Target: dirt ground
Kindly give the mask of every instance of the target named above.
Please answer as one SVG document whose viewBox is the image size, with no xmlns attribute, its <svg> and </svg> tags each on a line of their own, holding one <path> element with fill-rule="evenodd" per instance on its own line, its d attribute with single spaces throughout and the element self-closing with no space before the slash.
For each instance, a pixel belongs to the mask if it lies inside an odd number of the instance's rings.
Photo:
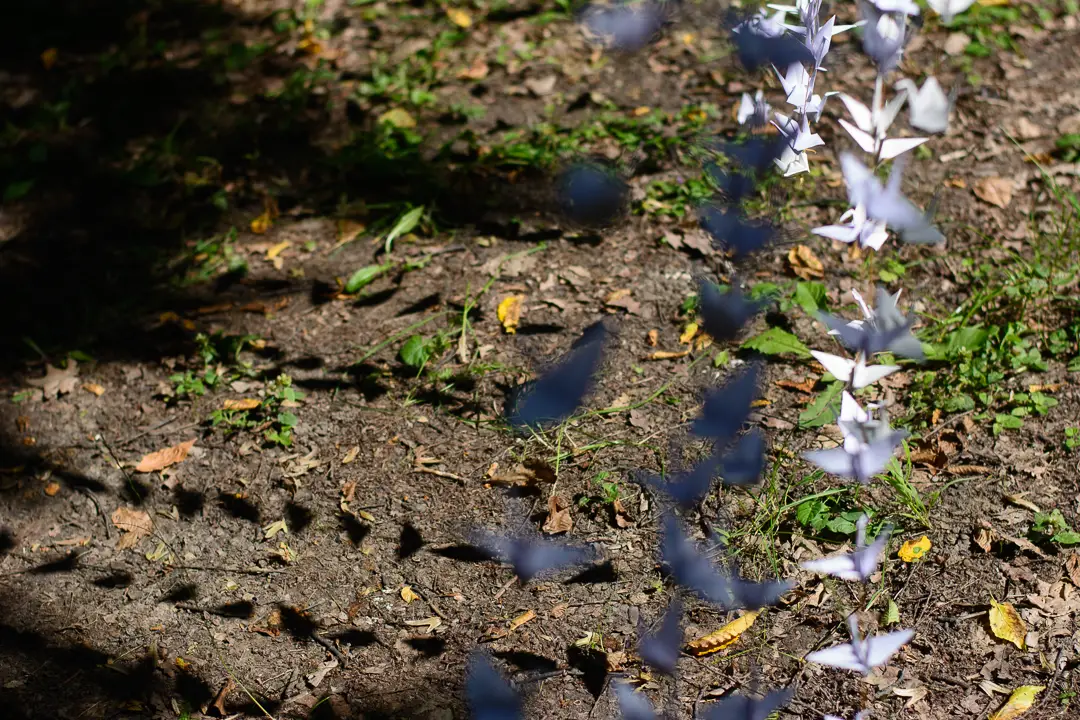
<svg viewBox="0 0 1080 720">
<path fill-rule="evenodd" d="M 769 434 L 771 463 L 761 488 L 714 492 L 692 527 L 725 532 L 746 576 L 793 578 L 797 588 L 723 653 L 681 659 L 676 679 L 650 675 L 634 653 L 639 624 L 657 621 L 673 594 L 657 560 L 657 504 L 628 479 L 633 470 L 679 467 L 704 453 L 686 430 L 701 401 L 749 352 L 681 343 L 696 272 L 731 268 L 703 244 L 691 209 L 701 160 L 689 147 L 733 127 L 738 93 L 778 82 L 739 69 L 722 41 L 721 6 L 684 4 L 659 41 L 639 55 L 600 57 L 559 7 L 543 4 L 310 3 L 163 1 L 26 5 L 8 22 L 0 48 L 7 199 L 0 211 L 0 360 L 0 715 L 11 718 L 231 717 L 466 718 L 461 692 L 467 654 L 480 645 L 523 690 L 528 718 L 617 718 L 611 679 L 629 677 L 673 717 L 692 717 L 721 695 L 796 684 L 796 698 L 780 717 L 850 716 L 867 706 L 876 718 L 986 718 L 1020 685 L 1044 686 L 1027 719 L 1078 717 L 1080 555 L 1031 531 L 1039 510 L 1080 528 L 1080 457 L 1067 441 L 1080 411 L 1076 377 L 1078 242 L 1046 178 L 1071 193 L 1080 170 L 1058 138 L 1080 133 L 1080 25 L 1069 3 L 1025 4 L 1016 19 L 951 30 L 928 18 L 901 69 L 909 78 L 931 73 L 960 89 L 951 129 L 908 167 L 904 188 L 922 206 L 937 194 L 944 248 L 887 246 L 872 262 L 806 233 L 841 213 L 839 101 L 830 101 L 814 174 L 774 183 L 762 206 L 819 259 L 830 305 L 853 312 L 848 291 L 884 281 L 922 316 L 923 340 L 942 343 L 955 308 L 973 307 L 966 324 L 1016 329 L 1040 347 L 1046 364 L 1013 362 L 1026 346 L 1002 333 L 982 355 L 905 368 L 884 386 L 915 438 L 902 489 L 878 480 L 866 490 L 839 489 L 799 460 L 798 451 L 836 441 L 830 426 L 799 428 L 799 417 L 825 389 L 821 367 L 797 355 L 769 355 L 758 422 Z M 509 391 L 564 353 L 583 328 L 606 316 L 614 334 L 588 413 L 545 438 L 516 438 L 499 419 Z M 571 540 L 594 545 L 603 558 L 593 569 L 521 585 L 506 566 L 479 558 L 467 542 L 473 529 L 541 529 L 568 509 Z M 797 567 L 850 541 L 850 528 L 807 525 L 800 509 L 819 493 L 829 518 L 866 507 L 898 529 L 869 599 Z M 630 178 L 632 212 L 602 231 L 571 227 L 553 211 L 552 174 L 577 151 L 612 159 Z M 865 627 L 884 627 L 890 599 L 917 636 L 886 669 L 866 679 L 804 663 L 805 653 L 844 638 L 843 617 L 862 603 Z M 840 36 L 830 58 L 827 87 L 868 99 L 873 71 L 854 40 Z M 746 335 L 783 327 L 812 348 L 828 349 L 820 329 L 800 307 L 782 299 Z M 801 267 L 783 246 L 762 253 L 743 274 L 754 283 L 777 283 L 788 294 Z M 1028 628 L 1023 649 L 994 636 L 986 614 L 992 601 L 1012 603 Z M 735 616 L 690 601 L 686 639 L 713 631 Z M 184 460 L 145 473 L 136 468 L 145 455 L 194 440 Z M 1020 393 L 1058 401 L 1002 428 Z M 496 309 L 507 296 L 524 295 L 517 333 L 505 332 Z M 905 563 L 895 550 L 925 534 L 933 544 L 925 560 Z M 579 133 L 603 113 L 627 119 L 620 133 Z M 389 264 L 355 294 L 342 285 L 359 267 Z M 382 252 L 396 219 L 421 206 L 424 216 Z M 983 403 L 971 409 L 946 404 L 954 383 Z M 1004 179 L 1010 197 L 988 203 L 983 181 Z M 837 3 L 840 19 L 854 18 L 853 4 Z M 994 301 L 964 305 L 991 289 Z"/>
</svg>

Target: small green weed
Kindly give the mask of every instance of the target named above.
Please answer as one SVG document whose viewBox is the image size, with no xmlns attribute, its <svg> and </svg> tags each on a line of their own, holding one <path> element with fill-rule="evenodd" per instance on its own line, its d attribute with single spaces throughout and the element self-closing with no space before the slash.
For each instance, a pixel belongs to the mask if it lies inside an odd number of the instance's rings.
<svg viewBox="0 0 1080 720">
<path fill-rule="evenodd" d="M 222 408 L 214 411 L 209 418 L 212 427 L 221 427 L 229 434 L 245 430 L 262 431 L 266 442 L 288 448 L 292 443 L 292 433 L 298 422 L 298 417 L 289 409 L 297 406 L 304 394 L 292 386 L 292 380 L 288 375 L 282 374 L 266 385 L 264 397 L 256 408 L 246 410 Z"/>
<path fill-rule="evenodd" d="M 1045 543 L 1055 543 L 1064 546 L 1080 545 L 1080 534 L 1071 527 L 1057 508 L 1051 511 L 1036 513 L 1033 524 L 1029 531 L 1029 536 L 1034 542 Z"/>
</svg>

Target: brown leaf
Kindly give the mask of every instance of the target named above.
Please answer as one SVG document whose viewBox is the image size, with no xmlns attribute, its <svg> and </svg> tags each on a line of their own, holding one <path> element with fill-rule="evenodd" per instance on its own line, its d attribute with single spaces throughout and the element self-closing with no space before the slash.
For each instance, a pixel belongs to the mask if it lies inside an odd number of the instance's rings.
<svg viewBox="0 0 1080 720">
<path fill-rule="evenodd" d="M 144 473 L 157 471 L 183 461 L 195 443 L 195 438 L 174 446 L 146 454 L 135 467 L 134 471 Z"/>
<path fill-rule="evenodd" d="M 810 280 L 811 278 L 824 276 L 824 267 L 821 261 L 816 257 L 811 249 L 805 245 L 797 245 L 788 252 L 788 261 L 795 275 L 805 280 Z"/>
<path fill-rule="evenodd" d="M 120 530 L 122 534 L 117 545 L 117 550 L 124 550 L 135 546 L 142 538 L 147 536 L 152 532 L 153 524 L 151 517 L 147 512 L 126 507 L 120 507 L 115 510 L 111 516 L 112 523 Z"/>
<path fill-rule="evenodd" d="M 996 176 L 982 178 L 973 187 L 973 193 L 981 200 L 1002 209 L 1007 208 L 1011 201 L 1013 192 L 1013 180 Z"/>
<path fill-rule="evenodd" d="M 548 508 L 549 514 L 542 527 L 543 531 L 548 534 L 558 534 L 568 532 L 573 528 L 573 521 L 569 508 L 564 500 L 558 496 L 550 496 L 548 503 Z"/>
<path fill-rule="evenodd" d="M 100 385 L 95 383 L 87 382 L 82 385 L 82 389 L 95 395 L 100 397 L 106 391 L 104 387 Z"/>
<path fill-rule="evenodd" d="M 632 299 L 630 289 L 619 289 L 609 294 L 604 301 L 604 305 L 609 308 L 613 308 L 624 309 L 630 314 L 636 315 L 640 313 L 641 305 L 638 301 Z"/>
<path fill-rule="evenodd" d="M 657 351 L 644 358 L 647 360 L 660 360 L 675 359 L 685 357 L 689 355 L 692 349 L 688 349 L 686 350 L 677 352 L 667 351 Z"/>
<path fill-rule="evenodd" d="M 458 79 L 482 80 L 487 77 L 489 71 L 489 67 L 482 56 L 477 56 L 468 68 L 461 69 L 458 74 Z"/>
<path fill-rule="evenodd" d="M 234 681 L 230 677 L 219 691 L 209 707 L 217 712 L 219 716 L 223 718 L 228 716 L 229 714 L 224 705 L 228 695 L 235 687 Z"/>
<path fill-rule="evenodd" d="M 537 97 L 542 97 L 550 94 L 553 92 L 557 79 L 556 74 L 551 74 L 541 78 L 528 78 L 523 83 L 527 89 Z"/>
<path fill-rule="evenodd" d="M 1066 560 L 1064 566 L 1066 572 L 1073 585 L 1080 588 L 1080 552 L 1073 551 Z"/>
<path fill-rule="evenodd" d="M 512 632 L 521 626 L 537 617 L 535 610 L 530 609 L 513 619 L 510 623 L 508 632 Z"/>
<path fill-rule="evenodd" d="M 998 538 L 991 528 L 981 527 L 976 529 L 973 540 L 983 551 L 988 553 L 992 551 L 993 542 Z"/>
<path fill-rule="evenodd" d="M 46 375 L 42 378 L 27 379 L 28 384 L 36 387 L 43 388 L 44 398 L 58 398 L 60 394 L 68 394 L 74 391 L 77 385 L 77 371 L 78 363 L 73 359 L 68 359 L 66 367 L 62 369 L 49 365 L 46 369 Z"/>
<path fill-rule="evenodd" d="M 808 378 L 800 383 L 792 380 L 780 380 L 776 382 L 776 386 L 798 391 L 799 392 L 812 395 L 813 389 L 817 382 L 817 378 Z"/>
<path fill-rule="evenodd" d="M 54 481 L 47 484 L 44 489 L 45 495 L 52 497 L 56 495 L 59 491 L 61 487 L 58 483 Z"/>
<path fill-rule="evenodd" d="M 652 329 L 648 331 L 646 338 L 647 344 L 651 347 L 656 347 L 658 341 L 658 337 L 659 333 L 657 329 Z"/>
</svg>

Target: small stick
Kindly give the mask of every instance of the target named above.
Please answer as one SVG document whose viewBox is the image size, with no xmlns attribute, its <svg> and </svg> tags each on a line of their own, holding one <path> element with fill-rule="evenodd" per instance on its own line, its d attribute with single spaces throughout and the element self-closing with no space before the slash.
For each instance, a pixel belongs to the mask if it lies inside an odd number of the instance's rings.
<svg viewBox="0 0 1080 720">
<path fill-rule="evenodd" d="M 108 518 L 103 511 L 98 500 L 91 490 L 83 486 L 79 486 L 76 488 L 90 498 L 98 513 L 101 517 L 105 528 L 106 537 L 107 541 L 111 539 L 111 532 Z"/>
<path fill-rule="evenodd" d="M 320 635 L 313 629 L 310 634 L 311 639 L 329 651 L 338 661 L 342 668 L 348 667 L 348 658 L 334 645 L 333 641 Z"/>
</svg>

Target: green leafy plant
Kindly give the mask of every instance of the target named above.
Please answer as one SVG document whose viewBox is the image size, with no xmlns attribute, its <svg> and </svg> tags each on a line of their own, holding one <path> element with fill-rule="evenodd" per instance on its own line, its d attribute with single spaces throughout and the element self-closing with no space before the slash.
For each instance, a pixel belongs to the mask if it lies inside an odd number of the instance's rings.
<svg viewBox="0 0 1080 720">
<path fill-rule="evenodd" d="M 1028 535 L 1036 542 L 1046 543 L 1050 542 L 1065 546 L 1070 546 L 1080 544 L 1080 534 L 1071 527 L 1058 509 L 1054 509 L 1049 512 L 1042 512 L 1036 513 L 1033 524 Z"/>
</svg>

